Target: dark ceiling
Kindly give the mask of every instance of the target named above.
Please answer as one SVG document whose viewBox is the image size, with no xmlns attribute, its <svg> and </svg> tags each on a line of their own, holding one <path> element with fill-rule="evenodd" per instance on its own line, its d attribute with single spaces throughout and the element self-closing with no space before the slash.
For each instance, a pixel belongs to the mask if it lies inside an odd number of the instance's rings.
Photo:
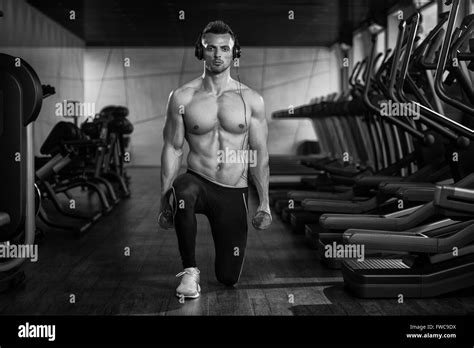
<svg viewBox="0 0 474 348">
<path fill-rule="evenodd" d="M 329 46 L 338 41 L 350 42 L 352 30 L 372 19 L 383 25 L 386 13 L 393 5 L 410 3 L 410 0 L 248 0 L 230 1 L 226 0 L 204 1 L 174 0 L 172 1 L 145 0 L 28 0 L 28 2 L 83 39 L 88 46 L 185 46 L 194 44 L 199 33 L 209 20 L 221 19 L 227 22 L 238 36 L 242 46 Z M 70 10 L 75 10 L 76 20 L 70 20 Z M 294 20 L 289 20 L 289 10 L 294 12 Z M 180 11 L 184 11 L 184 20 L 179 20 Z"/>
</svg>

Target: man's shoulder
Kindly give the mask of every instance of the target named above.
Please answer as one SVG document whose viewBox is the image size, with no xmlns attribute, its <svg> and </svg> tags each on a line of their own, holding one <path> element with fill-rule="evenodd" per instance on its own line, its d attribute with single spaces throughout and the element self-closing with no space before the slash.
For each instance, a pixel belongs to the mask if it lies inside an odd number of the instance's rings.
<svg viewBox="0 0 474 348">
<path fill-rule="evenodd" d="M 259 92 L 258 92 L 250 87 L 242 83 L 236 82 L 239 84 L 239 88 L 242 92 L 243 96 L 251 102 L 259 103 L 263 101 L 263 99 Z"/>
<path fill-rule="evenodd" d="M 202 83 L 202 79 L 199 77 L 188 82 L 177 88 L 171 92 L 171 97 L 173 100 L 183 102 L 187 100 L 189 101 L 196 92 L 200 87 Z"/>
<path fill-rule="evenodd" d="M 263 98 L 260 93 L 253 89 L 248 86 L 241 84 L 241 88 L 242 94 L 245 99 L 251 106 L 254 111 L 259 111 L 263 109 L 264 107 L 264 102 Z"/>
</svg>

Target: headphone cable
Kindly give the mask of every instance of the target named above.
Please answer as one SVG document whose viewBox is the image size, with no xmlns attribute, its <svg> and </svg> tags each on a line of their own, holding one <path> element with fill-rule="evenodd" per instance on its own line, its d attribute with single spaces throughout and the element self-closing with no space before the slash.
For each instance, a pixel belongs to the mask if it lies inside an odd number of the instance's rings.
<svg viewBox="0 0 474 348">
<path fill-rule="evenodd" d="M 244 150 L 245 143 L 248 137 L 248 126 L 246 116 L 246 106 L 245 101 L 243 97 L 240 77 L 239 72 L 239 68 L 237 64 L 236 66 L 236 71 L 239 84 L 239 94 L 241 98 L 244 108 L 244 121 L 246 129 L 246 131 L 242 142 L 241 149 L 242 150 Z M 244 174 L 245 170 L 246 170 L 245 166 L 245 162 L 243 168 L 241 175 L 239 176 L 245 180 L 249 179 Z M 249 156 L 248 152 L 246 156 Z"/>
</svg>

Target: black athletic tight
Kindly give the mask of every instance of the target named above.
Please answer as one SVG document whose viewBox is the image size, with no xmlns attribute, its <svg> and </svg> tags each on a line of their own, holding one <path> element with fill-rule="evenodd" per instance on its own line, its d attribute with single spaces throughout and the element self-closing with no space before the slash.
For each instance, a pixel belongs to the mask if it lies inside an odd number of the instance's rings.
<svg viewBox="0 0 474 348">
<path fill-rule="evenodd" d="M 197 227 L 195 214 L 202 214 L 206 215 L 210 223 L 215 246 L 215 272 L 218 281 L 226 285 L 231 286 L 238 282 L 243 264 L 247 239 L 247 214 L 248 188 L 233 188 L 220 186 L 191 171 L 189 171 L 177 177 L 173 184 L 175 198 L 174 207 L 174 219 L 181 258 L 184 268 L 191 267 L 196 267 L 195 252 L 195 246 Z"/>
</svg>

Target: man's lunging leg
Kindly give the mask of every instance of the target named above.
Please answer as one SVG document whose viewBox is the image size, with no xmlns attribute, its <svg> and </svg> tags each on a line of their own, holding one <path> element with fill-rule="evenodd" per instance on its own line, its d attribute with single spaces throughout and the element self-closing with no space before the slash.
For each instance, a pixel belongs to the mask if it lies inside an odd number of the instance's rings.
<svg viewBox="0 0 474 348">
<path fill-rule="evenodd" d="M 186 173 L 178 177 L 173 184 L 174 193 L 175 227 L 184 271 L 176 275 L 182 278 L 181 282 L 177 289 L 176 294 L 178 297 L 193 298 L 198 298 L 200 293 L 199 278 L 199 270 L 196 263 L 195 256 L 195 247 L 197 227 L 196 218 L 196 213 L 205 213 L 205 206 L 201 198 L 204 193 L 199 181 L 192 175 Z"/>
<path fill-rule="evenodd" d="M 247 188 L 241 189 L 231 189 L 232 193 L 227 189 L 225 193 L 216 199 L 221 203 L 211 205 L 211 215 L 209 218 L 215 245 L 215 273 L 218 281 L 228 286 L 232 286 L 238 282 L 242 271 L 245 256 L 245 252 L 247 240 Z"/>
</svg>

